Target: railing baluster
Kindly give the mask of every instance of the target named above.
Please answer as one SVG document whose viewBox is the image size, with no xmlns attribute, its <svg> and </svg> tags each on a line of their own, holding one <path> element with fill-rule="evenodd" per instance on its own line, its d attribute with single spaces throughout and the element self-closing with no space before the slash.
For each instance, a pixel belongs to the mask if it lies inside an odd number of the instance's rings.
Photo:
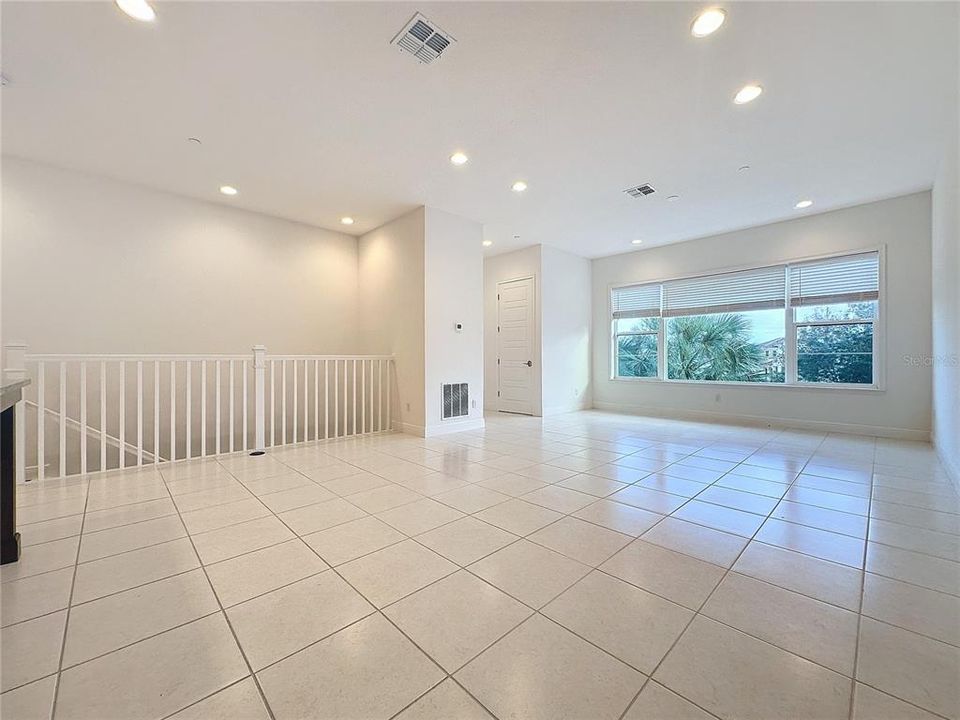
<svg viewBox="0 0 960 720">
<path fill-rule="evenodd" d="M 315 430 L 314 435 L 314 441 L 319 440 L 319 360 L 314 360 L 314 426 Z"/>
<path fill-rule="evenodd" d="M 304 377 L 303 380 L 303 441 L 306 442 L 309 440 L 309 397 L 308 393 L 309 387 L 309 365 L 308 360 L 304 359 L 303 364 Z"/>
<path fill-rule="evenodd" d="M 329 360 L 324 359 L 324 438 L 325 440 L 329 439 Z"/>
<path fill-rule="evenodd" d="M 234 453 L 235 419 L 235 414 L 234 410 L 235 404 L 235 384 L 234 361 L 232 358 L 228 360 L 229 370 L 229 451 Z"/>
<path fill-rule="evenodd" d="M 37 401 L 38 407 L 37 430 L 37 450 L 38 480 L 43 480 L 45 477 L 45 418 L 46 411 L 45 404 L 45 369 L 43 361 L 38 362 L 38 378 Z"/>
<path fill-rule="evenodd" d="M 125 405 L 126 364 L 124 360 L 120 360 L 119 367 L 119 410 L 118 414 L 119 418 L 118 438 L 119 452 L 119 468 L 123 469 L 126 465 L 126 443 L 125 426 L 126 422 Z"/>
<path fill-rule="evenodd" d="M 382 361 L 383 360 L 377 359 L 378 391 L 378 415 L 377 430 L 382 432 L 383 426 L 383 384 Z"/>
<path fill-rule="evenodd" d="M 270 362 L 270 416 L 271 420 L 270 431 L 270 445 L 271 447 L 275 446 L 275 427 L 276 423 L 275 400 L 275 361 L 271 359 Z"/>
<path fill-rule="evenodd" d="M 286 409 L 287 389 L 286 372 L 287 362 L 284 358 L 281 362 L 281 412 L 282 416 L 281 421 L 281 445 L 285 445 L 287 441 L 287 418 Z"/>
<path fill-rule="evenodd" d="M 207 386 L 207 361 L 202 359 L 201 364 L 201 425 L 200 429 L 201 435 L 201 448 L 200 453 L 201 457 L 205 457 L 207 453 L 206 450 L 206 430 Z"/>
<path fill-rule="evenodd" d="M 87 439 L 87 365 L 86 361 L 80 361 L 80 421 L 81 425 L 80 430 L 80 471 L 82 475 L 87 473 L 88 454 Z"/>
<path fill-rule="evenodd" d="M 343 436 L 346 437 L 348 433 L 348 404 L 349 400 L 348 375 L 348 369 L 347 360 L 344 358 L 342 362 L 343 366 Z"/>
<path fill-rule="evenodd" d="M 361 433 L 366 434 L 366 361 L 362 359 L 360 364 L 361 372 L 361 401 L 360 405 L 361 421 Z"/>
<path fill-rule="evenodd" d="M 63 478 L 66 474 L 66 363 L 61 361 L 59 367 L 59 471 L 59 476 Z"/>
<path fill-rule="evenodd" d="M 216 359 L 215 364 L 215 430 L 216 434 L 215 439 L 215 454 L 220 456 L 221 450 L 221 361 Z"/>
<path fill-rule="evenodd" d="M 298 438 L 298 361 L 294 358 L 292 361 L 293 387 L 293 437 L 292 442 L 297 444 Z"/>
<path fill-rule="evenodd" d="M 170 461 L 174 461 L 177 459 L 176 444 L 176 361 L 171 359 L 170 364 L 170 457 Z"/>
<path fill-rule="evenodd" d="M 352 361 L 352 401 L 351 405 L 352 413 L 352 434 L 357 436 L 357 423 L 358 419 L 357 404 L 357 362 L 355 358 Z"/>
<path fill-rule="evenodd" d="M 189 460 L 192 456 L 192 361 L 188 360 L 185 362 L 186 370 L 185 409 L 186 417 L 185 430 L 185 457 Z"/>
<path fill-rule="evenodd" d="M 386 392 L 387 398 L 386 405 L 387 425 L 386 430 L 391 432 L 392 428 L 391 401 L 391 360 L 388 359 L 386 364 L 387 368 L 386 377 Z"/>
<path fill-rule="evenodd" d="M 242 437 L 243 439 L 242 448 L 245 453 L 248 449 L 248 380 L 247 361 L 242 359 L 241 363 L 242 385 Z"/>
<path fill-rule="evenodd" d="M 106 470 L 106 424 L 107 420 L 106 409 L 106 366 L 105 361 L 100 361 L 100 465 L 99 470 L 102 471 Z"/>
<path fill-rule="evenodd" d="M 334 358 L 334 438 L 339 438 L 339 361 Z"/>
<path fill-rule="evenodd" d="M 142 466 L 143 462 L 143 365 L 143 361 L 137 361 L 137 467 Z"/>
<path fill-rule="evenodd" d="M 154 464 L 158 464 L 161 458 L 160 447 L 160 367 L 161 363 L 159 359 L 156 359 L 153 364 L 154 368 L 154 391 L 153 395 L 154 425 L 153 451 L 154 455 Z"/>
</svg>

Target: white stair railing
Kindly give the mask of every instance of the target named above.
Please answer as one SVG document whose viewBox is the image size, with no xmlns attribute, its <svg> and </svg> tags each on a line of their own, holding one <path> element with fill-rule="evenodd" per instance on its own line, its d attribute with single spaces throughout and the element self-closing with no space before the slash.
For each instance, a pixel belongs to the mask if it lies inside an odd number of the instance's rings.
<svg viewBox="0 0 960 720">
<path fill-rule="evenodd" d="M 264 346 L 255 345 L 251 355 L 165 355 L 29 354 L 21 343 L 5 346 L 7 377 L 32 379 L 18 413 L 17 475 L 20 482 L 212 456 L 241 451 L 263 453 L 269 448 L 299 442 L 325 440 L 391 431 L 392 355 L 268 355 Z"/>
</svg>

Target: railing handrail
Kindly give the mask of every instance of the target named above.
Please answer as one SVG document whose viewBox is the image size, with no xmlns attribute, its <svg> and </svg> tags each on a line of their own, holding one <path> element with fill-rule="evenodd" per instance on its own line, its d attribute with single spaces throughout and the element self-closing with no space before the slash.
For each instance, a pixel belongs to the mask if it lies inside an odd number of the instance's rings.
<svg viewBox="0 0 960 720">
<path fill-rule="evenodd" d="M 127 361 L 190 361 L 213 360 L 251 360 L 251 354 L 131 354 L 127 353 L 109 354 L 85 353 L 75 354 L 61 354 L 43 353 L 41 354 L 24 354 L 24 360 L 29 361 L 55 362 L 60 361 L 96 361 L 100 360 Z M 354 360 L 385 360 L 394 358 L 393 354 L 266 354 L 267 359 L 305 360 Z"/>
</svg>

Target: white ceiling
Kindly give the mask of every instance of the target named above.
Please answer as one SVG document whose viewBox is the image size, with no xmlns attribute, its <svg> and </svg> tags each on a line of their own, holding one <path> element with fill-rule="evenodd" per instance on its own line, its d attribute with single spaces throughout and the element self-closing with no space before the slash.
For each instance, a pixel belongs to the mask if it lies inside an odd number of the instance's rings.
<svg viewBox="0 0 960 720">
<path fill-rule="evenodd" d="M 727 23 L 715 35 L 696 41 L 688 29 L 702 3 L 154 3 L 158 17 L 152 25 L 131 21 L 108 2 L 2 3 L 2 71 L 11 81 L 2 91 L 3 152 L 330 228 L 345 214 L 357 218 L 351 233 L 362 233 L 423 203 L 482 222 L 493 253 L 541 242 L 590 257 L 628 251 L 633 238 L 643 238 L 646 247 L 796 216 L 795 201 L 812 197 L 814 212 L 931 187 L 944 134 L 951 83 L 956 84 L 957 5 L 953 3 L 730 2 Z M 459 40 L 439 61 L 423 66 L 388 43 L 417 9 Z M 734 91 L 753 80 L 767 91 L 749 106 L 732 105 Z M 647 181 L 659 191 L 649 198 L 631 199 L 622 190 Z M 460 148 L 471 157 L 465 167 L 451 167 L 447 157 Z M 216 191 L 221 184 L 236 185 L 241 194 L 228 200 Z M 517 178 L 530 183 L 524 195 L 509 191 Z"/>
</svg>

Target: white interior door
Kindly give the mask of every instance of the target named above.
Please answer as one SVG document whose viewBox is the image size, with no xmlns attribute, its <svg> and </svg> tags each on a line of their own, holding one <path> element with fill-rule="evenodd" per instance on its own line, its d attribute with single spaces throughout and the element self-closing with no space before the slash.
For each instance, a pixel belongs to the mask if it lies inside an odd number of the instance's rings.
<svg viewBox="0 0 960 720">
<path fill-rule="evenodd" d="M 535 337 L 535 291 L 533 277 L 498 283 L 498 407 L 499 411 L 527 414 L 533 414 L 535 372 L 533 366 L 533 352 Z"/>
</svg>

